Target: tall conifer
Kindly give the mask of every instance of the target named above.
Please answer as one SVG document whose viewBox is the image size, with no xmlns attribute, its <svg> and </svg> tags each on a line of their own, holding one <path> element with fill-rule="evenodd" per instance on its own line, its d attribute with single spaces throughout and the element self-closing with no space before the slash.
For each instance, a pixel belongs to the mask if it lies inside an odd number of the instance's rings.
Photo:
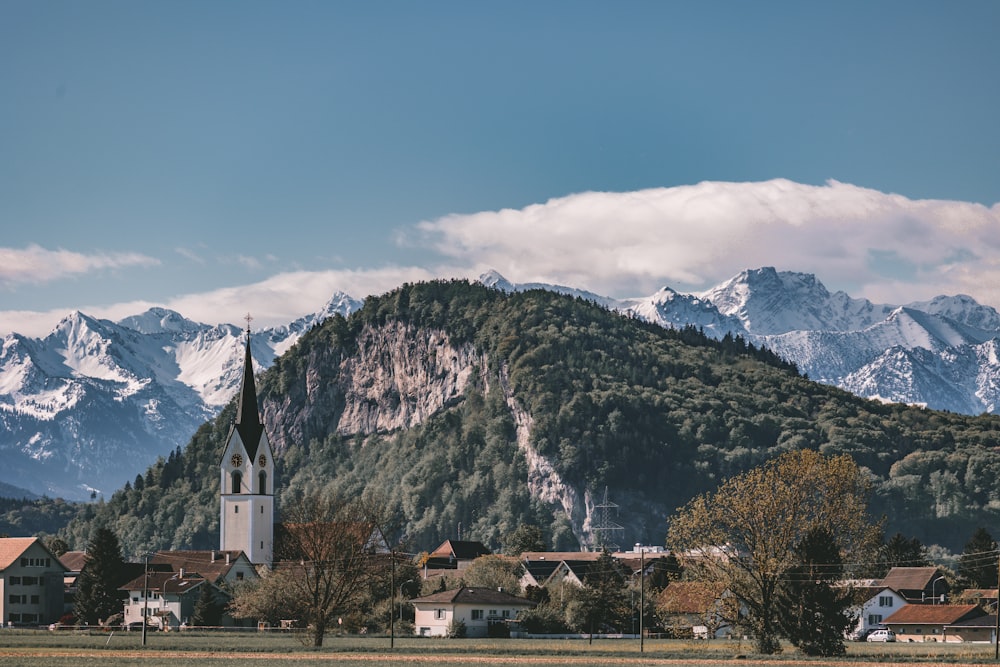
<svg viewBox="0 0 1000 667">
<path fill-rule="evenodd" d="M 85 562 L 78 579 L 77 591 L 74 600 L 74 614 L 79 622 L 93 624 L 105 622 L 108 617 L 123 611 L 123 600 L 126 593 L 118 590 L 125 568 L 118 537 L 110 530 L 102 527 L 97 530 L 88 546 Z"/>
</svg>

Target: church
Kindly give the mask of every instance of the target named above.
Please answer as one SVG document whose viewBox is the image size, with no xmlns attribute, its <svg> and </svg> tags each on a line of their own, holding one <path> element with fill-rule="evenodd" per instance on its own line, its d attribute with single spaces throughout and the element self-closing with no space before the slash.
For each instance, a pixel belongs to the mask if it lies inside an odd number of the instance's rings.
<svg viewBox="0 0 1000 667">
<path fill-rule="evenodd" d="M 273 452 L 259 412 L 251 352 L 250 333 L 248 325 L 243 373 L 235 420 L 231 426 L 220 462 L 220 550 L 225 551 L 243 551 L 253 564 L 269 566 L 273 563 L 275 511 L 274 503 L 275 471 Z"/>
</svg>

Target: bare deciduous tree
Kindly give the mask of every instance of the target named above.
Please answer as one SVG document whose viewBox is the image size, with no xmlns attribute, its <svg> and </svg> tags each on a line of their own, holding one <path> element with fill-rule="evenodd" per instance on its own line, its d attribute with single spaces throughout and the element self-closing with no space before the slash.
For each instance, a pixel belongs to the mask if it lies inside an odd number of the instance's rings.
<svg viewBox="0 0 1000 667">
<path fill-rule="evenodd" d="M 780 652 L 777 595 L 782 574 L 798 563 L 794 549 L 812 529 L 826 529 L 847 562 L 864 562 L 870 559 L 878 540 L 878 527 L 873 525 L 867 510 L 869 479 L 847 455 L 827 458 L 813 450 L 798 450 L 786 454 L 760 467 L 725 481 L 715 492 L 696 497 L 671 517 L 667 544 L 676 553 L 680 554 L 689 575 L 705 581 L 722 583 L 741 602 L 748 616 L 744 620 L 754 637 L 757 651 L 767 654 Z"/>
<path fill-rule="evenodd" d="M 278 559 L 272 572 L 266 574 L 260 582 L 237 595 L 232 606 L 234 615 L 242 617 L 273 618 L 277 614 L 307 625 L 313 646 L 321 646 L 327 630 L 340 618 L 356 609 L 373 583 L 383 575 L 391 560 L 384 551 L 382 508 L 373 502 L 354 501 L 313 493 L 294 497 L 284 504 L 282 529 L 276 550 Z"/>
</svg>

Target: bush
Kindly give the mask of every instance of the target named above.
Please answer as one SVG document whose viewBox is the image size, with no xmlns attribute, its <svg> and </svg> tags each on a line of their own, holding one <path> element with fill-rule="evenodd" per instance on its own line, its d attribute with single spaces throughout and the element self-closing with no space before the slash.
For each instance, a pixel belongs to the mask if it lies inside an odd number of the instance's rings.
<svg viewBox="0 0 1000 667">
<path fill-rule="evenodd" d="M 447 632 L 447 636 L 450 638 L 465 638 L 467 635 L 467 628 L 465 622 L 459 619 L 453 619 L 449 624 Z"/>
</svg>

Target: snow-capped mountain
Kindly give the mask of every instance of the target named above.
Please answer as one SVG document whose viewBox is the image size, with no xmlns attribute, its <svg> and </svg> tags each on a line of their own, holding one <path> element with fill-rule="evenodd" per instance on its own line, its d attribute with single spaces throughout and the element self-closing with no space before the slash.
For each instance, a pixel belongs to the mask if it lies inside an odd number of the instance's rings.
<svg viewBox="0 0 1000 667">
<path fill-rule="evenodd" d="M 814 275 L 763 268 L 745 271 L 700 295 L 685 295 L 665 287 L 652 296 L 627 300 L 592 299 L 609 307 L 673 329 L 693 324 L 710 336 L 739 335 L 792 361 L 809 377 L 872 399 L 915 404 L 969 414 L 1000 411 L 1000 313 L 966 295 L 940 296 L 929 301 L 897 306 L 853 298 L 843 292 L 830 293 Z M 514 285 L 493 271 L 481 280 L 486 284 L 503 285 L 507 291 L 526 289 L 527 285 Z"/>
<path fill-rule="evenodd" d="M 194 322 L 173 311 L 156 308 L 114 323 L 77 312 L 67 316 L 44 339 L 7 335 L 0 352 L 0 484 L 76 499 L 120 487 L 157 458 L 188 442 L 195 429 L 230 400 L 239 387 L 245 331 L 232 325 L 211 326 Z M 970 414 L 1000 411 L 1000 313 L 962 294 L 903 305 L 875 304 L 840 292 L 830 293 L 814 275 L 779 271 L 768 267 L 745 271 L 703 294 L 684 294 L 666 287 L 645 298 L 616 299 L 573 288 L 536 283 L 514 284 L 494 271 L 480 277 L 482 284 L 509 292 L 541 288 L 593 301 L 603 306 L 673 329 L 692 325 L 719 339 L 729 333 L 770 348 L 812 378 L 870 398 L 916 404 Z M 362 306 L 360 302 L 338 292 L 320 311 L 279 327 L 252 332 L 252 355 L 260 371 L 292 346 L 305 331 L 335 313 L 346 315 Z"/>
<path fill-rule="evenodd" d="M 74 499 L 87 497 L 92 490 L 113 490 L 124 484 L 158 457 L 187 442 L 197 427 L 223 407 L 237 391 L 241 377 L 245 331 L 230 325 L 211 326 L 194 322 L 173 311 L 155 308 L 117 322 L 95 319 L 77 311 L 67 316 L 42 340 L 12 334 L 6 337 L 0 350 L 0 451 L 5 465 L 0 470 L 0 481 L 32 491 Z M 361 306 L 359 302 L 339 293 L 318 312 L 281 327 L 252 332 L 251 347 L 258 370 L 270 366 L 276 356 L 288 349 L 310 327 L 337 312 L 346 315 Z"/>
</svg>

